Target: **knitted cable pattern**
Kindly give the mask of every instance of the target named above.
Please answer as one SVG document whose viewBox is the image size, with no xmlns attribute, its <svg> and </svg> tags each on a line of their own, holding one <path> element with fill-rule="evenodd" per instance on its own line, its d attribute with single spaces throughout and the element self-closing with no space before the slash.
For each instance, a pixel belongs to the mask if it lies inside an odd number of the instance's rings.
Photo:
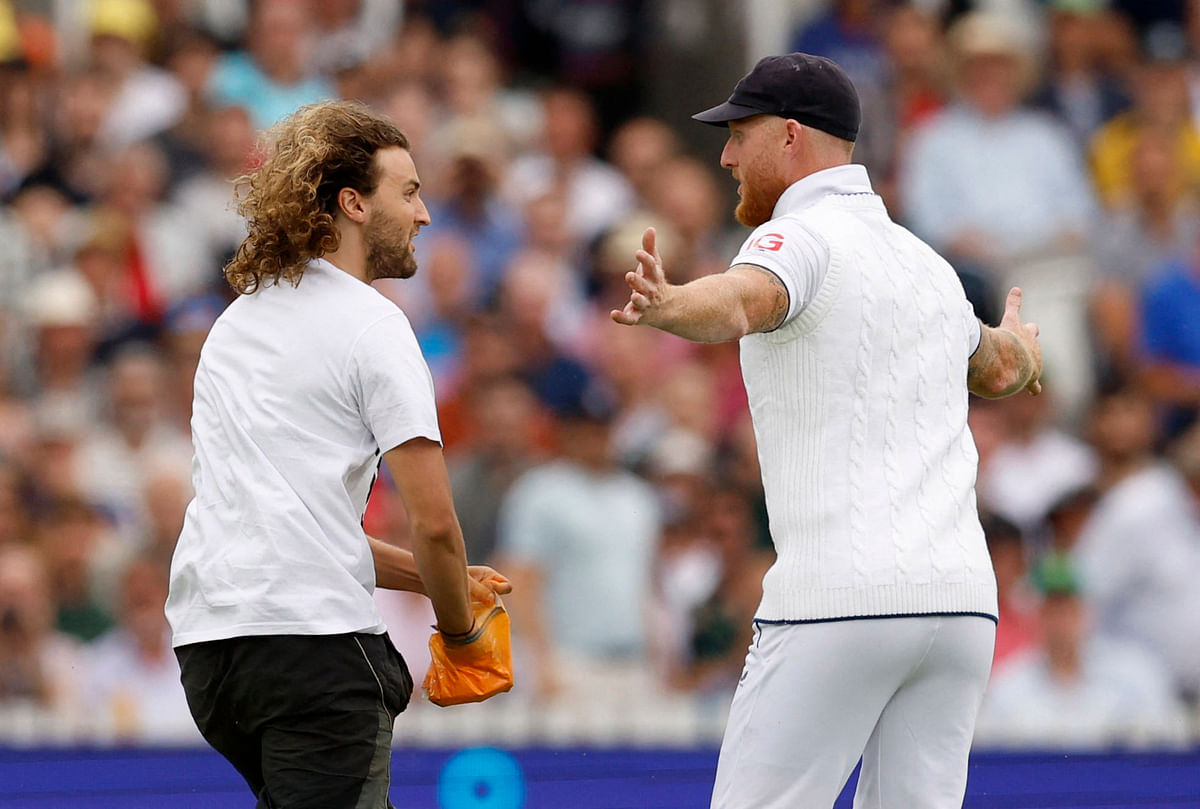
<svg viewBox="0 0 1200 809">
<path fill-rule="evenodd" d="M 868 519 L 865 509 L 863 486 L 866 475 L 866 442 L 868 431 L 868 405 L 870 392 L 872 341 L 877 325 L 875 318 L 876 292 L 872 284 L 862 284 L 860 310 L 861 316 L 855 361 L 854 394 L 852 405 L 849 456 L 850 530 L 853 570 L 859 581 L 869 581 L 870 575 L 867 560 L 869 550 L 866 541 Z M 862 262 L 861 251 L 855 250 L 855 258 Z"/>
<path fill-rule="evenodd" d="M 914 270 L 907 261 L 904 251 L 897 250 L 890 236 L 887 245 L 893 249 L 891 257 L 875 256 L 884 268 L 892 304 L 892 323 L 893 332 L 888 355 L 888 385 L 885 405 L 886 409 L 884 453 L 884 465 L 889 498 L 889 525 L 897 568 L 903 578 L 908 580 L 911 570 L 902 539 L 904 532 L 897 522 L 902 506 L 898 501 L 898 486 L 904 478 L 904 470 L 900 462 L 901 451 L 897 445 L 901 427 L 897 419 L 901 361 L 899 331 L 907 325 L 906 313 L 901 303 L 901 297 L 898 292 L 902 284 L 913 284 Z"/>
</svg>

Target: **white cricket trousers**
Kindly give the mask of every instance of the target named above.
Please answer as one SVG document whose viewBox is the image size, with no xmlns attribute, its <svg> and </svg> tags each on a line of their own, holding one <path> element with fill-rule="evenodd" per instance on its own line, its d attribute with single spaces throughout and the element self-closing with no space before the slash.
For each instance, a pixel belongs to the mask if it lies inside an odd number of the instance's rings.
<svg viewBox="0 0 1200 809">
<path fill-rule="evenodd" d="M 989 675 L 995 639 L 995 623 L 984 616 L 956 615 L 859 619 L 797 624 L 756 624 L 756 630 L 736 692 L 720 752 L 711 809 L 829 809 L 836 800 L 861 756 L 863 764 L 853 805 L 857 809 L 960 809 L 964 797 L 969 752 L 976 720 Z"/>
</svg>

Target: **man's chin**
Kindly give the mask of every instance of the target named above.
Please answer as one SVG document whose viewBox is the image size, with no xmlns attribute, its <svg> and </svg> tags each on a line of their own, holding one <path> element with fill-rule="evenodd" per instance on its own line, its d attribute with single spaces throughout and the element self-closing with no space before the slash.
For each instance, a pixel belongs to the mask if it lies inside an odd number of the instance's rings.
<svg viewBox="0 0 1200 809">
<path fill-rule="evenodd" d="M 401 280 L 411 278 L 416 274 L 418 268 L 415 262 L 407 262 L 394 268 L 392 272 L 388 277 Z"/>
<path fill-rule="evenodd" d="M 368 271 L 373 271 L 372 280 L 389 279 L 407 279 L 412 277 L 416 274 L 418 267 L 414 257 L 407 261 L 389 263 L 373 262 L 368 259 Z"/>
<path fill-rule="evenodd" d="M 735 209 L 734 214 L 735 219 L 741 224 L 753 228 L 770 220 L 770 213 L 765 214 L 760 210 L 756 210 L 753 206 L 748 206 L 744 198 Z"/>
</svg>

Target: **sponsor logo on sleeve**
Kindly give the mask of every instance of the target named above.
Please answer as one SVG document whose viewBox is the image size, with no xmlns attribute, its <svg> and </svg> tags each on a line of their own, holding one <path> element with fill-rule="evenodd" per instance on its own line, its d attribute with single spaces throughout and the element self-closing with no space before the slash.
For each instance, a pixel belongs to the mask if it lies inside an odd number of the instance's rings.
<svg viewBox="0 0 1200 809">
<path fill-rule="evenodd" d="M 766 233 L 753 240 L 750 245 L 751 249 L 756 249 L 766 251 L 778 252 L 782 248 L 784 238 L 782 234 L 776 233 Z"/>
</svg>

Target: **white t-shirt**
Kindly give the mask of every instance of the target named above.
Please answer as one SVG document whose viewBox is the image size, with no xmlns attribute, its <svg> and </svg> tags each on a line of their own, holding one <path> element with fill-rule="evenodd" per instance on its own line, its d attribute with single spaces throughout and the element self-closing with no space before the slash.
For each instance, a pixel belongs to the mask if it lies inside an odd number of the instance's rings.
<svg viewBox="0 0 1200 809">
<path fill-rule="evenodd" d="M 285 282 L 239 298 L 218 318 L 204 346 L 196 374 L 192 426 L 194 448 L 193 479 L 195 493 L 174 555 L 166 610 L 175 646 L 231 637 L 273 634 L 383 633 L 385 629 L 372 597 L 375 583 L 373 560 L 361 522 L 382 453 L 418 436 L 440 442 L 432 380 L 406 316 L 379 292 L 321 259 L 310 264 L 297 287 Z"/>
</svg>

